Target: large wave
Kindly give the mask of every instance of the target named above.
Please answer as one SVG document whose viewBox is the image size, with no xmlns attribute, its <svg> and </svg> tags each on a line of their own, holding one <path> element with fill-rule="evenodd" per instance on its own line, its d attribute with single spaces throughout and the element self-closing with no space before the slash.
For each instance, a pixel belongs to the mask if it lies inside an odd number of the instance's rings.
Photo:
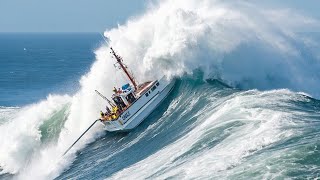
<svg viewBox="0 0 320 180">
<path fill-rule="evenodd" d="M 284 88 L 289 88 L 296 91 L 303 91 L 319 98 L 320 76 L 318 72 L 320 68 L 319 54 L 312 50 L 319 45 L 311 38 L 298 32 L 311 30 L 319 25 L 314 19 L 299 14 L 289 9 L 269 10 L 261 6 L 247 2 L 219 1 L 175 0 L 171 1 L 161 1 L 150 6 L 146 13 L 131 19 L 125 24 L 105 32 L 105 36 L 109 39 L 109 44 L 103 46 L 96 51 L 96 59 L 89 72 L 80 79 L 81 89 L 73 97 L 67 96 L 50 96 L 45 100 L 13 111 L 16 115 L 8 117 L 0 112 L 4 121 L 0 127 L 1 142 L 0 153 L 0 165 L 3 173 L 11 173 L 23 178 L 35 178 L 44 179 L 56 177 L 74 161 L 76 151 L 80 149 L 103 133 L 103 127 L 99 124 L 83 138 L 67 156 L 61 158 L 62 153 L 97 116 L 100 109 L 104 109 L 105 102 L 97 97 L 93 90 L 97 89 L 109 97 L 114 84 L 120 85 L 124 82 L 124 78 L 117 78 L 121 74 L 114 70 L 113 61 L 109 53 L 109 46 L 113 46 L 125 60 L 126 64 L 133 70 L 139 81 L 158 78 L 165 74 L 169 77 L 182 75 L 186 72 L 191 74 L 196 69 L 201 69 L 205 74 L 204 78 L 216 78 L 232 86 L 237 86 L 243 88 L 259 88 L 263 89 Z M 260 146 L 276 141 L 279 137 L 275 136 L 270 142 L 259 139 L 255 140 Z M 203 126 L 198 126 L 191 134 L 201 130 Z M 209 117 L 209 122 L 216 117 Z"/>
<path fill-rule="evenodd" d="M 216 1 L 176 0 L 174 1 L 162 1 L 140 17 L 131 20 L 126 24 L 105 32 L 106 36 L 110 39 L 110 44 L 116 48 L 137 72 L 145 77 L 159 77 L 164 73 L 168 75 L 180 75 L 185 72 L 191 72 L 196 68 L 202 68 L 207 74 L 206 78 L 219 78 L 230 85 L 245 88 L 258 88 L 262 89 L 283 88 L 290 88 L 296 91 L 303 91 L 319 97 L 319 84 L 320 76 L 318 72 L 320 67 L 319 54 L 316 50 L 319 46 L 316 41 L 300 32 L 313 32 L 319 30 L 319 24 L 317 20 L 298 14 L 289 9 L 267 9 L 261 5 L 240 1 Z"/>
<path fill-rule="evenodd" d="M 318 151 L 319 119 L 320 106 L 318 101 L 301 94 L 294 93 L 284 89 L 268 91 L 249 90 L 243 91 L 228 87 L 217 81 L 202 82 L 197 73 L 190 78 L 185 76 L 178 81 L 173 92 L 163 104 L 140 125 L 128 134 L 110 133 L 98 139 L 87 147 L 81 150 L 81 154 L 68 170 L 60 175 L 57 179 L 75 178 L 80 179 L 168 179 L 207 179 L 208 177 L 218 179 L 261 179 L 288 178 L 293 177 L 303 179 L 316 177 L 319 171 Z"/>
</svg>

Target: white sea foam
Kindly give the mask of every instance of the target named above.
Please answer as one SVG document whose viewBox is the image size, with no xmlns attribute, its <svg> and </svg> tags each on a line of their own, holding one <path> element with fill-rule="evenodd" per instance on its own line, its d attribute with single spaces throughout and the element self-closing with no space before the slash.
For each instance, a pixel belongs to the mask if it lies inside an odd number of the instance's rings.
<svg viewBox="0 0 320 180">
<path fill-rule="evenodd" d="M 248 2 L 223 1 L 171 0 L 152 5 L 143 15 L 130 20 L 125 24 L 104 32 L 110 41 L 110 45 L 124 58 L 127 65 L 133 70 L 139 81 L 149 80 L 164 75 L 170 76 L 181 75 L 185 72 L 191 73 L 195 68 L 200 68 L 206 73 L 206 77 L 216 77 L 231 85 L 247 88 L 291 88 L 297 91 L 303 91 L 319 98 L 320 64 L 319 58 L 305 60 L 296 44 L 315 47 L 317 43 L 305 37 L 301 37 L 296 31 L 318 28 L 318 22 L 311 18 L 300 15 L 288 9 L 270 10 Z M 114 84 L 121 85 L 125 80 L 116 77 L 121 74 L 114 70 L 113 63 L 107 46 L 103 46 L 96 51 L 96 60 L 87 74 L 80 79 L 81 89 L 73 97 L 65 96 L 49 96 L 47 100 L 26 107 L 22 107 L 16 117 L 7 117 L 11 119 L 0 126 L 1 143 L 0 152 L 0 165 L 6 172 L 15 173 L 19 172 L 20 179 L 50 179 L 55 177 L 71 164 L 75 157 L 74 152 L 95 139 L 102 132 L 102 127 L 97 125 L 76 145 L 66 157 L 61 158 L 61 154 L 97 117 L 99 110 L 104 109 L 105 102 L 94 94 L 96 89 L 106 96 L 111 95 L 111 90 Z M 239 162 L 251 152 L 269 144 L 277 141 L 283 137 L 290 136 L 290 132 L 279 130 L 287 121 L 287 114 L 256 109 L 250 107 L 244 108 L 243 98 L 239 97 L 227 102 L 209 118 L 203 120 L 203 124 L 187 134 L 177 142 L 169 145 L 148 158 L 117 174 L 113 177 L 122 177 L 128 174 L 138 177 L 145 177 L 153 171 L 163 167 L 170 166 L 172 159 L 189 150 L 194 143 L 219 119 L 230 120 L 240 118 L 253 122 L 243 128 L 246 133 L 241 138 L 239 132 L 225 139 L 223 143 L 209 151 L 207 156 L 194 156 L 188 163 L 171 171 L 167 170 L 165 176 L 183 171 L 187 174 L 197 176 L 197 172 L 208 173 L 196 168 L 192 169 L 188 166 L 208 163 L 214 170 L 225 169 Z M 65 103 L 71 103 L 68 117 L 56 143 L 42 147 L 40 141 L 41 135 L 38 127 L 56 110 L 62 107 Z M 255 50 L 263 51 L 262 55 L 249 56 L 251 47 L 259 47 Z M 238 51 L 244 46 L 249 46 L 249 50 L 241 59 Z M 257 122 L 261 125 L 254 129 L 252 125 Z M 204 157 L 210 160 L 205 162 Z"/>
<path fill-rule="evenodd" d="M 269 92 L 268 96 L 264 98 L 264 94 L 257 91 L 253 93 L 249 92 L 241 93 L 231 98 L 217 107 L 215 112 L 206 119 L 206 116 L 202 117 L 201 123 L 189 132 L 179 139 L 143 160 L 113 175 L 111 179 L 124 179 L 129 178 L 140 179 L 144 179 L 149 177 L 161 179 L 165 179 L 171 177 L 203 178 L 212 177 L 218 177 L 222 171 L 226 174 L 229 169 L 242 163 L 245 158 L 257 152 L 261 149 L 269 145 L 292 136 L 295 132 L 290 129 L 285 129 L 285 127 L 293 123 L 290 114 L 284 112 L 262 108 L 261 105 L 265 105 L 269 103 L 270 97 L 274 95 L 274 101 L 280 103 L 285 103 L 281 101 L 290 99 L 292 93 L 286 93 L 281 91 L 275 92 Z M 245 124 L 234 129 L 225 129 L 223 133 L 230 134 L 215 146 L 205 148 L 205 151 L 194 152 L 194 146 L 214 129 L 235 121 L 239 121 Z M 217 137 L 213 136 L 209 139 L 214 139 Z M 190 154 L 187 156 L 181 156 L 184 154 Z M 282 98 L 279 94 L 283 94 Z"/>
<path fill-rule="evenodd" d="M 169 75 L 180 75 L 186 72 L 191 72 L 196 68 L 202 68 L 208 77 L 216 77 L 231 85 L 249 89 L 254 88 L 264 89 L 281 88 L 290 88 L 296 91 L 303 91 L 313 95 L 319 97 L 320 65 L 320 59 L 310 50 L 311 56 L 303 57 L 300 47 L 308 49 L 319 47 L 317 41 L 304 36 L 299 32 L 312 31 L 320 28 L 317 20 L 301 15 L 290 9 L 268 9 L 257 4 L 251 4 L 247 1 L 217 1 L 175 0 L 173 1 L 162 1 L 148 10 L 145 14 L 137 18 L 129 20 L 127 24 L 118 27 L 105 32 L 105 36 L 110 39 L 110 43 L 124 58 L 129 65 L 143 78 L 158 77 L 164 74 Z M 98 53 L 100 54 L 106 49 L 102 48 Z"/>
<path fill-rule="evenodd" d="M 37 150 L 40 146 L 41 142 L 40 141 L 41 135 L 39 129 L 42 123 L 50 117 L 55 111 L 59 109 L 68 102 L 70 98 L 67 96 L 61 96 L 49 95 L 46 100 L 41 101 L 41 102 L 24 107 L 20 109 L 12 110 L 10 116 L 6 117 L 10 119 L 0 126 L 0 137 L 1 135 L 0 144 L 0 165 L 3 169 L 3 173 L 17 173 L 21 168 L 25 166 L 30 159 L 29 159 L 33 152 Z"/>
</svg>

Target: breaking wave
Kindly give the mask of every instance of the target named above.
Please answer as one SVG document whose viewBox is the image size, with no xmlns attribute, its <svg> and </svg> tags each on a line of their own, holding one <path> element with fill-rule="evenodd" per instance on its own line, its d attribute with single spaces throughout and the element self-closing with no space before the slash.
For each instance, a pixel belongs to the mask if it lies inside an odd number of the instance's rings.
<svg viewBox="0 0 320 180">
<path fill-rule="evenodd" d="M 252 173 L 262 173 L 261 164 L 269 164 L 268 172 L 273 173 L 277 167 L 284 167 L 293 162 L 290 155 L 289 160 L 279 165 L 270 162 L 287 152 L 290 147 L 287 143 L 308 131 L 306 123 L 316 121 L 319 117 L 318 101 L 285 89 L 303 92 L 319 98 L 320 78 L 320 56 L 316 51 L 318 44 L 309 36 L 300 32 L 319 28 L 317 20 L 298 14 L 289 9 L 268 9 L 248 2 L 218 1 L 175 0 L 165 1 L 150 5 L 146 12 L 138 17 L 130 19 L 127 23 L 104 33 L 110 43 L 96 50 L 96 59 L 89 72 L 80 79 L 81 88 L 74 96 L 64 95 L 50 95 L 42 101 L 23 107 L 0 107 L 0 159 L 1 173 L 4 177 L 8 176 L 20 179 L 38 179 L 69 178 L 75 170 L 80 178 L 90 176 L 89 170 L 97 174 L 96 177 L 125 178 L 134 177 L 138 178 L 155 177 L 165 178 L 172 177 L 229 177 L 241 175 L 241 170 L 250 167 L 255 163 Z M 101 124 L 94 127 L 75 147 L 68 155 L 62 158 L 61 155 L 66 149 L 95 119 L 100 109 L 104 109 L 105 102 L 97 97 L 94 91 L 96 89 L 109 96 L 114 84 L 120 85 L 125 81 L 115 69 L 108 48 L 113 45 L 140 81 L 160 78 L 163 74 L 169 77 L 178 76 L 182 79 L 171 100 L 163 110 L 149 119 L 149 124 L 144 124 L 132 133 L 117 140 L 117 135 L 105 142 L 100 137 L 105 133 Z M 82 175 L 72 162 L 76 162 L 76 152 L 98 138 L 98 143 L 105 143 L 115 148 L 105 153 L 106 146 L 102 144 L 95 144 L 103 149 L 96 154 L 107 153 L 102 161 L 94 155 L 88 157 L 98 165 L 112 159 L 118 166 L 103 171 L 98 168 L 83 170 L 87 173 Z M 156 139 L 159 143 L 146 149 L 138 156 L 121 164 L 117 163 L 120 157 L 125 152 L 132 156 L 149 143 L 149 139 Z M 205 83 L 200 80 L 196 72 L 202 72 L 201 79 L 217 79 L 224 85 Z M 315 110 L 309 112 L 308 102 L 315 104 Z M 227 85 L 245 90 L 250 89 L 260 89 L 244 91 L 230 88 Z M 191 74 L 195 74 L 196 80 L 189 80 Z M 258 91 L 283 88 L 282 90 Z M 288 172 L 301 167 L 297 165 Z M 302 117 L 304 121 L 296 121 Z"/>
<path fill-rule="evenodd" d="M 247 89 L 254 88 L 264 89 L 283 88 L 289 88 L 296 91 L 303 91 L 318 97 L 320 75 L 318 71 L 320 67 L 319 54 L 316 50 L 319 46 L 317 41 L 299 32 L 313 32 L 319 30 L 319 21 L 299 14 L 289 9 L 275 9 L 269 10 L 264 7 L 246 2 L 236 1 L 216 1 L 177 0 L 162 2 L 154 6 L 146 13 L 140 17 L 131 20 L 126 24 L 105 32 L 112 46 L 119 51 L 135 70 L 145 77 L 160 77 L 163 73 L 167 75 L 180 75 L 186 72 L 192 73 L 195 68 L 202 68 L 206 74 L 205 78 L 217 78 L 230 85 Z M 104 53 L 104 46 L 97 54 Z"/>
</svg>

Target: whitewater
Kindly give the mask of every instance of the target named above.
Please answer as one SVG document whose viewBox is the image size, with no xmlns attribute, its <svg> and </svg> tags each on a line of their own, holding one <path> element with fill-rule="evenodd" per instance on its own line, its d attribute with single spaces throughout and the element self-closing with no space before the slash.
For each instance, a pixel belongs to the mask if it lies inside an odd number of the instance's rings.
<svg viewBox="0 0 320 180">
<path fill-rule="evenodd" d="M 103 32 L 108 41 L 95 50 L 96 58 L 89 71 L 83 75 L 79 81 L 80 87 L 75 94 L 49 94 L 44 100 L 20 107 L 10 107 L 0 106 L 0 177 L 6 179 L 182 179 L 252 179 L 293 178 L 317 178 L 320 172 L 319 148 L 320 110 L 320 66 L 319 39 L 305 32 L 313 32 L 319 29 L 319 20 L 300 14 L 289 8 L 285 9 L 277 8 L 269 9 L 257 3 L 244 1 L 194 0 L 170 0 L 150 3 L 144 13 L 131 18 L 124 24 Z M 99 115 L 99 111 L 105 107 L 105 102 L 94 93 L 96 89 L 106 96 L 110 96 L 114 85 L 120 86 L 126 80 L 113 67 L 114 62 L 109 53 L 110 45 L 120 54 L 133 72 L 139 82 L 159 78 L 165 75 L 169 78 L 177 78 L 175 88 L 166 101 L 139 126 L 130 133 L 109 133 L 103 130 L 103 124 L 96 124 L 68 154 L 62 157 L 63 153 L 77 138 Z"/>
</svg>

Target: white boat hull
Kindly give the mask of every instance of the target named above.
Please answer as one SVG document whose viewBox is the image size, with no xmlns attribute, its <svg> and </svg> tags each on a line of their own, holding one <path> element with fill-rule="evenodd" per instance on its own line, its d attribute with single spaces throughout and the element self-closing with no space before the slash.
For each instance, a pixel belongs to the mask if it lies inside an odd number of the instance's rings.
<svg viewBox="0 0 320 180">
<path fill-rule="evenodd" d="M 151 114 L 156 107 L 161 104 L 161 103 L 169 94 L 172 90 L 176 81 L 174 80 L 169 81 L 164 77 L 158 81 L 154 81 L 152 85 L 150 86 L 149 90 L 140 95 L 140 97 L 127 109 L 120 115 L 118 119 L 111 121 L 103 121 L 104 124 L 107 131 L 128 131 L 134 128 L 140 124 L 147 116 Z"/>
</svg>

